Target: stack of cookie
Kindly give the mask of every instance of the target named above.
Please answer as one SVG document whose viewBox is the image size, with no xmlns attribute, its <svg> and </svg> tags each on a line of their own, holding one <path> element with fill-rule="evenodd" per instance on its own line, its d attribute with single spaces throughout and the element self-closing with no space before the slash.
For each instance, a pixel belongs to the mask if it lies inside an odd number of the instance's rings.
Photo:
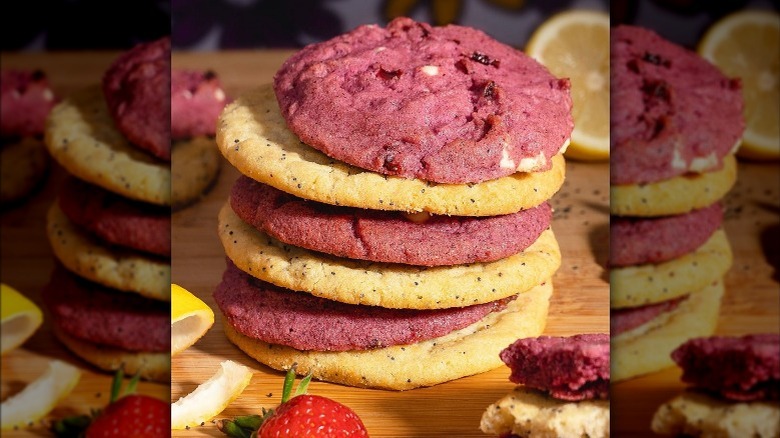
<svg viewBox="0 0 780 438">
<path fill-rule="evenodd" d="M 220 212 L 218 230 L 229 264 L 213 295 L 224 316 L 224 328 L 229 339 L 250 356 L 275 369 L 289 369 L 295 362 L 299 373 L 347 385 L 401 390 L 436 384 L 500 367 L 499 351 L 518 338 L 538 335 L 544 330 L 552 287 L 550 279 L 560 264 L 560 250 L 550 227 L 551 209 L 547 201 L 560 187 L 564 178 L 563 151 L 572 129 L 568 81 L 555 78 L 530 58 L 474 29 L 460 26 L 434 27 L 401 17 L 385 27 L 364 26 L 328 41 L 308 46 L 289 59 L 278 72 L 273 85 L 249 91 L 225 108 L 217 125 L 217 142 L 223 155 L 243 174 L 233 187 L 229 201 Z"/>
<path fill-rule="evenodd" d="M 228 100 L 226 95 L 216 74 L 210 71 L 198 71 L 174 68 L 171 72 L 171 119 L 172 161 L 171 201 L 173 210 L 180 210 L 198 201 L 209 191 L 216 181 L 219 174 L 222 159 L 214 140 L 217 119 Z"/>
<path fill-rule="evenodd" d="M 617 381 L 656 371 L 674 365 L 669 353 L 689 338 L 710 335 L 714 331 L 724 290 L 722 278 L 733 262 L 730 247 L 722 227 L 723 211 L 720 201 L 736 180 L 736 162 L 733 155 L 744 128 L 739 82 L 725 77 L 713 66 L 694 53 L 663 39 L 649 30 L 622 25 L 612 31 L 611 68 L 611 158 L 611 247 L 610 260 L 612 360 L 612 380 Z"/>
<path fill-rule="evenodd" d="M 119 56 L 104 75 L 101 87 L 97 85 L 73 93 L 52 110 L 47 121 L 45 139 L 49 152 L 69 174 L 47 216 L 47 235 L 59 263 L 43 295 L 52 318 L 55 334 L 72 352 L 103 370 L 114 371 L 122 366 L 127 374 L 140 373 L 142 378 L 166 382 L 170 379 L 170 198 L 170 64 L 170 41 L 166 38 L 137 46 Z"/>
<path fill-rule="evenodd" d="M 0 98 L 0 173 L 2 180 L 0 187 L 0 210 L 16 205 L 28 197 L 44 180 L 49 168 L 49 157 L 42 139 L 46 117 L 53 106 L 57 103 L 57 99 L 49 84 L 45 73 L 39 70 L 9 70 L 2 70 Z"/>
</svg>

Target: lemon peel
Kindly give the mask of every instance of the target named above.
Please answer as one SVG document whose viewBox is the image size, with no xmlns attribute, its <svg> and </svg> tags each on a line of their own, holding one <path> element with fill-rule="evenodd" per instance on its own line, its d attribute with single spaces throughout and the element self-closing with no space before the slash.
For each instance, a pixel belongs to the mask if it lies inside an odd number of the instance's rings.
<svg viewBox="0 0 780 438">
<path fill-rule="evenodd" d="M 214 314 L 211 308 L 200 299 L 184 288 L 176 284 L 171 284 L 171 354 L 174 355 L 190 347 L 206 333 L 214 323 Z"/>
<path fill-rule="evenodd" d="M 6 284 L 0 284 L 0 317 L 2 328 L 0 331 L 0 354 L 3 354 L 16 348 L 25 342 L 28 338 L 34 334 L 43 321 L 43 316 L 39 307 L 34 303 L 12 287 Z"/>
<path fill-rule="evenodd" d="M 219 414 L 234 400 L 239 396 L 250 382 L 253 372 L 247 367 L 226 359 L 226 361 L 221 362 L 219 370 L 209 379 L 198 386 L 195 390 L 171 404 L 171 426 L 175 431 L 198 425 L 209 420 Z"/>
<path fill-rule="evenodd" d="M 23 427 L 42 418 L 54 409 L 58 403 L 72 391 L 80 379 L 81 371 L 76 367 L 56 359 L 50 361 L 46 372 L 37 379 L 26 386 L 22 391 L 7 399 L 0 406 L 0 428 L 4 430 Z"/>
</svg>

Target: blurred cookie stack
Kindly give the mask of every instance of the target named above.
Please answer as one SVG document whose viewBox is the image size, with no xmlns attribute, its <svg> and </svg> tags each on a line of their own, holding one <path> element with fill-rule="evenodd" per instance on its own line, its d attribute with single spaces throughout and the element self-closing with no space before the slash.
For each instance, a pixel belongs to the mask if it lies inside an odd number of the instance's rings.
<svg viewBox="0 0 780 438">
<path fill-rule="evenodd" d="M 0 100 L 0 172 L 2 179 L 0 186 L 0 211 L 18 204 L 28 197 L 44 180 L 49 168 L 49 157 L 42 139 L 46 117 L 51 109 L 58 101 L 49 84 L 44 71 L 14 70 L 2 70 Z"/>
<path fill-rule="evenodd" d="M 172 178 L 171 184 L 172 208 L 178 211 L 198 201 L 212 188 L 218 177 L 222 160 L 214 139 L 217 119 L 225 104 L 229 101 L 216 74 L 210 71 L 198 71 L 183 69 L 173 69 L 171 73 L 171 126 L 172 156 L 171 164 Z"/>
<path fill-rule="evenodd" d="M 141 44 L 115 58 L 99 84 L 73 93 L 52 109 L 46 124 L 45 141 L 51 156 L 69 173 L 47 215 L 47 234 L 58 264 L 43 295 L 52 319 L 54 332 L 64 345 L 79 357 L 103 370 L 114 371 L 121 367 L 128 374 L 140 373 L 143 379 L 168 382 L 170 378 L 170 207 L 171 203 L 170 142 L 170 40 L 164 39 Z"/>
<path fill-rule="evenodd" d="M 690 338 L 711 335 L 715 330 L 724 289 L 722 279 L 733 261 L 730 246 L 722 227 L 723 211 L 721 200 L 734 184 L 737 170 L 734 154 L 744 129 L 739 81 L 728 78 L 697 54 L 663 39 L 652 31 L 632 26 L 619 26 L 611 32 L 611 196 L 610 281 L 611 293 L 612 381 L 620 381 L 673 366 L 671 351 Z"/>
<path fill-rule="evenodd" d="M 214 293 L 228 338 L 251 357 L 275 369 L 288 369 L 296 362 L 298 373 L 348 385 L 402 390 L 432 385 L 501 367 L 499 352 L 518 338 L 537 336 L 544 330 L 552 287 L 550 279 L 560 264 L 560 250 L 550 227 L 551 209 L 547 201 L 563 184 L 565 163 L 561 155 L 572 129 L 569 82 L 555 78 L 534 60 L 474 29 L 458 26 L 436 27 L 399 17 L 386 27 L 364 26 L 325 42 L 308 46 L 289 59 L 277 73 L 274 84 L 251 90 L 226 107 L 217 125 L 217 142 L 224 157 L 242 173 L 219 215 L 218 232 L 227 256 L 227 268 Z"/>
</svg>

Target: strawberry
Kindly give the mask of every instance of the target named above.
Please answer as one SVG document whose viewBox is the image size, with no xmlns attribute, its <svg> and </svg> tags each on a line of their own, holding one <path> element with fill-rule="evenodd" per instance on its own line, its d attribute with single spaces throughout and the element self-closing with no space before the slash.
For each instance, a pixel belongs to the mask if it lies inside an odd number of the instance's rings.
<svg viewBox="0 0 780 438">
<path fill-rule="evenodd" d="M 170 405 L 154 397 L 136 394 L 123 396 L 106 407 L 102 414 L 93 421 L 86 431 L 86 438 L 131 437 L 170 437 Z"/>
<path fill-rule="evenodd" d="M 119 394 L 124 372 L 119 370 L 113 380 L 109 404 L 102 410 L 93 410 L 90 416 L 84 415 L 73 417 L 68 417 L 58 421 L 53 426 L 53 431 L 57 437 L 81 437 L 92 438 L 115 437 L 170 437 L 170 406 L 161 400 L 153 397 L 134 393 L 139 379 L 138 374 L 131 379 L 120 398 Z"/>
<path fill-rule="evenodd" d="M 285 378 L 281 403 L 275 410 L 262 410 L 262 415 L 254 415 L 239 417 L 234 420 L 223 420 L 218 423 L 219 429 L 232 438 L 243 438 L 326 437 L 330 438 L 349 437 L 368 437 L 367 431 L 360 418 L 349 407 L 327 397 L 306 394 L 306 390 L 311 378 L 311 373 L 301 381 L 294 396 L 290 398 L 296 374 L 294 363 Z"/>
</svg>

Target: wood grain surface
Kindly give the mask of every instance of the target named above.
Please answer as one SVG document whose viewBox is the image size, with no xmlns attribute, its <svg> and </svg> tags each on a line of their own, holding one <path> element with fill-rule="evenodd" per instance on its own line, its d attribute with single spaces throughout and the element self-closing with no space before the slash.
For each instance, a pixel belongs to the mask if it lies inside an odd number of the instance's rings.
<svg viewBox="0 0 780 438">
<path fill-rule="evenodd" d="M 256 362 L 230 344 L 221 329 L 222 320 L 211 295 L 225 268 L 224 253 L 216 233 L 216 215 L 238 173 L 225 161 L 218 182 L 200 202 L 173 215 L 173 281 L 194 292 L 216 311 L 216 324 L 197 344 L 172 359 L 172 386 L 143 383 L 140 391 L 175 401 L 214 374 L 223 360 L 230 359 L 251 367 L 255 373 L 249 387 L 218 418 L 254 413 L 278 404 L 283 375 Z M 568 162 L 566 183 L 552 201 L 555 211 L 553 227 L 562 249 L 563 264 L 553 278 L 554 290 L 546 332 L 552 335 L 605 332 L 609 329 L 609 290 L 604 265 L 608 252 L 608 164 Z M 734 265 L 726 277 L 726 292 L 717 333 L 730 334 L 780 330 L 780 296 L 778 254 L 780 235 L 780 164 L 740 162 L 738 183 L 724 201 L 727 207 L 725 227 L 735 255 Z M 372 437 L 480 437 L 479 420 L 485 408 L 512 389 L 507 368 L 500 369 L 428 388 L 401 392 L 352 388 L 323 382 L 312 382 L 310 392 L 332 397 L 352 407 L 362 417 Z M 41 190 L 24 204 L 2 213 L 2 279 L 37 301 L 55 263 L 45 236 L 45 211 L 53 201 L 64 172 L 56 165 Z M 55 417 L 89 410 L 105 403 L 110 376 L 97 371 L 65 350 L 53 337 L 47 322 L 24 346 L 2 357 L 2 399 L 39 375 L 50 358 L 61 358 L 81 367 L 85 371 L 80 384 L 50 415 Z M 612 436 L 650 436 L 649 419 L 658 405 L 682 389 L 677 370 L 671 368 L 662 372 L 614 385 L 612 403 Z M 219 75 L 229 95 L 235 96 L 248 89 L 271 81 L 274 72 L 291 51 L 241 51 L 231 52 L 174 53 L 173 67 L 213 70 Z M 63 95 L 98 80 L 116 53 L 2 54 L 3 67 L 43 68 L 47 72 L 57 94 Z M 172 432 L 172 436 L 222 436 L 211 421 L 202 427 Z M 28 431 L 11 433 L 7 436 L 47 436 L 44 425 L 36 425 Z"/>
</svg>

